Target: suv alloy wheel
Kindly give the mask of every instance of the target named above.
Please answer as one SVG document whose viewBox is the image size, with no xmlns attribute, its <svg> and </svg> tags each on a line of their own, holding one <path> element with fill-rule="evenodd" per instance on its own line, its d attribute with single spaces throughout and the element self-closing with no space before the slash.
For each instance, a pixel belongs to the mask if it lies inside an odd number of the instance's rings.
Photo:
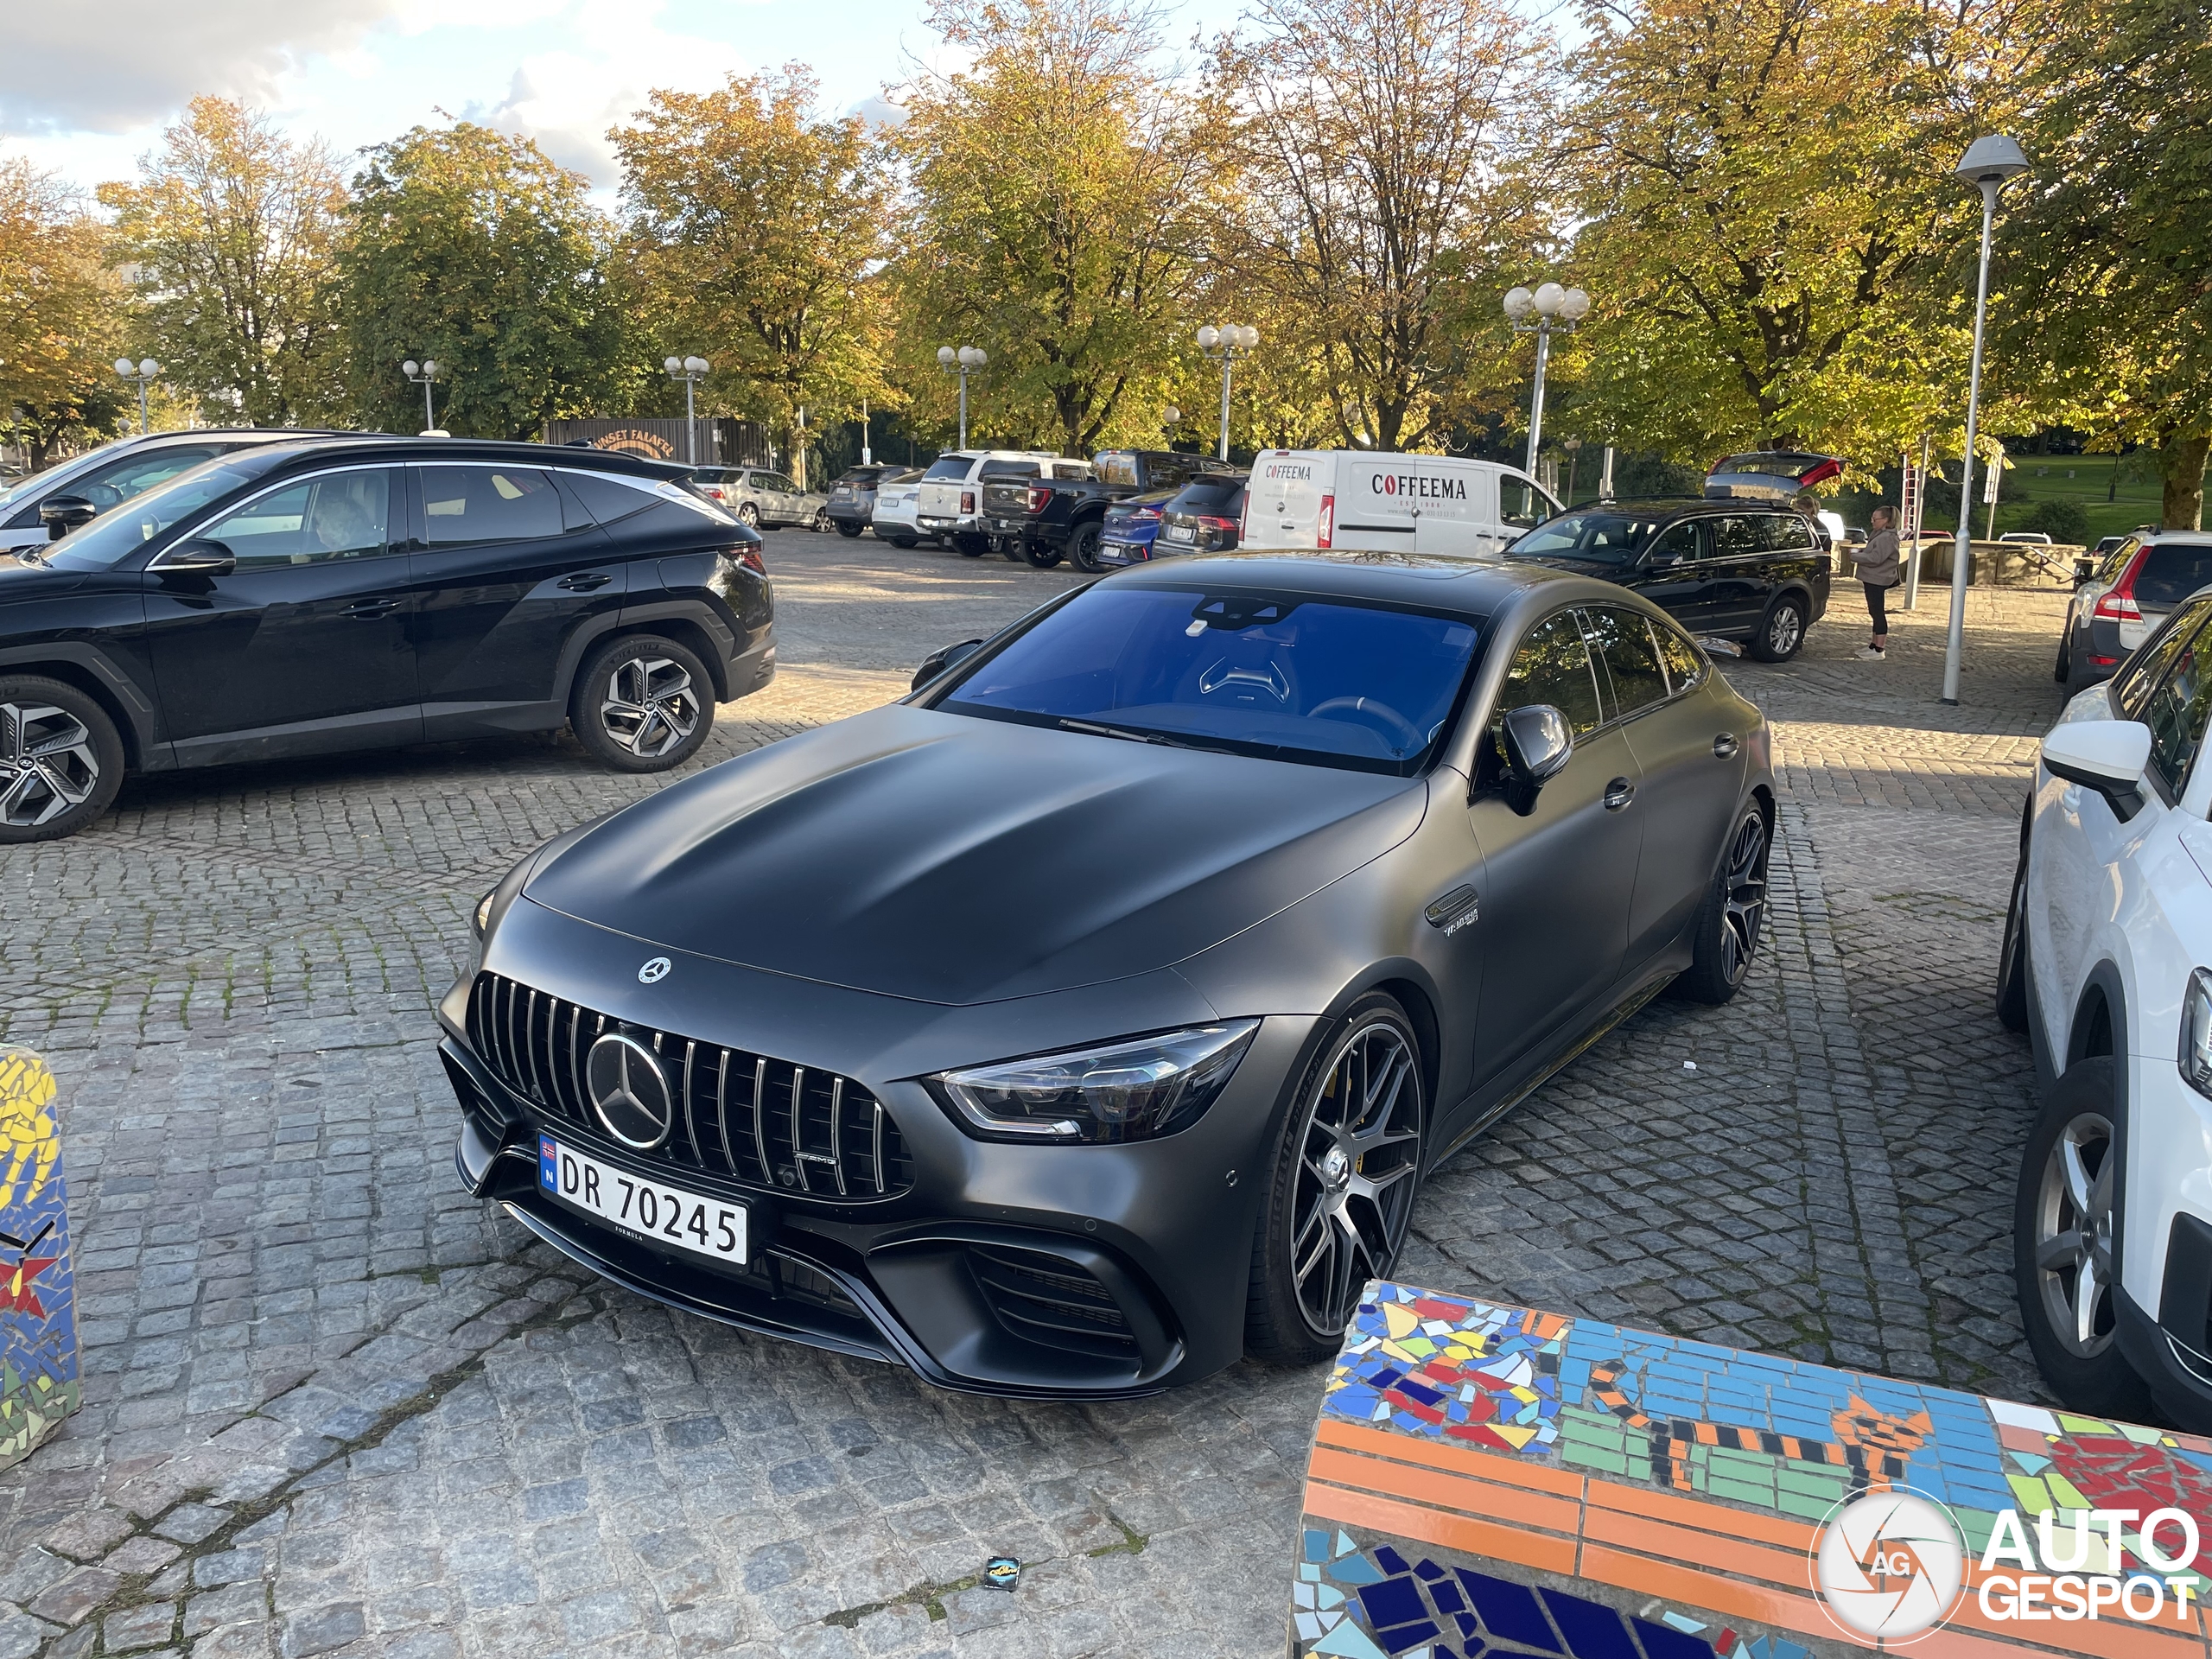
<svg viewBox="0 0 2212 1659">
<path fill-rule="evenodd" d="M 1785 594 L 1774 601 L 1749 645 L 1750 652 L 1756 659 L 1769 663 L 1782 663 L 1794 657 L 1803 645 L 1807 623 L 1806 601 L 1795 594 Z"/>
<path fill-rule="evenodd" d="M 1067 556 L 1075 568 L 1086 574 L 1094 575 L 1102 573 L 1104 568 L 1099 561 L 1098 554 L 1103 537 L 1103 527 L 1100 522 L 1094 520 L 1076 525 L 1071 531 L 1067 547 Z"/>
<path fill-rule="evenodd" d="M 584 747 L 604 764 L 620 772 L 647 772 L 671 769 L 689 759 L 703 744 L 714 724 L 713 681 L 701 661 L 689 648 L 664 637 L 639 634 L 617 639 L 594 652 L 578 677 L 571 703 L 571 725 Z"/>
<path fill-rule="evenodd" d="M 73 686 L 39 676 L 0 676 L 0 845 L 50 839 L 73 835 L 105 812 L 120 786 L 124 764 L 123 745 L 112 722 L 96 700 Z"/>
</svg>

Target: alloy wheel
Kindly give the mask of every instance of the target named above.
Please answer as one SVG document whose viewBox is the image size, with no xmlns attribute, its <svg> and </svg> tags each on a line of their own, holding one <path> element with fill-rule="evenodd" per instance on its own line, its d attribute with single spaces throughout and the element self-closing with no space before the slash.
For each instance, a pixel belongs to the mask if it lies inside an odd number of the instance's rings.
<svg viewBox="0 0 2212 1659">
<path fill-rule="evenodd" d="M 2068 1352 L 2082 1359 L 2100 1356 L 2113 1342 L 2115 1319 L 2113 1299 L 2113 1129 L 2109 1118 L 2090 1110 L 2070 1119 L 2052 1145 L 2039 1185 L 2034 1218 L 2034 1258 L 2037 1287 L 2046 1324 Z"/>
<path fill-rule="evenodd" d="M 1289 1269 L 1302 1316 L 1314 1332 L 1333 1338 L 1349 1324 L 1367 1280 L 1389 1274 L 1408 1228 L 1421 1148 L 1423 1104 L 1417 1059 L 1398 1025 L 1373 1019 L 1341 1042 L 1323 1077 L 1306 1104 L 1293 1193 Z"/>
<path fill-rule="evenodd" d="M 80 719 L 54 704 L 0 703 L 0 823 L 23 830 L 44 824 L 88 799 L 100 783 L 99 765 L 92 735 Z"/>
<path fill-rule="evenodd" d="M 1777 607 L 1769 624 L 1767 645 L 1777 658 L 1786 658 L 1796 651 L 1802 639 L 1803 626 L 1802 615 L 1795 605 L 1785 603 Z"/>
<path fill-rule="evenodd" d="M 1732 843 L 1723 876 L 1721 949 L 1721 966 L 1730 985 L 1739 982 L 1748 970 L 1759 941 L 1766 906 L 1769 845 L 1763 817 L 1755 810 L 1746 815 Z"/>
<path fill-rule="evenodd" d="M 681 664 L 666 658 L 630 658 L 614 665 L 601 709 L 601 723 L 615 742 L 644 760 L 664 755 L 690 738 L 696 728 L 702 710 L 690 675 Z"/>
</svg>

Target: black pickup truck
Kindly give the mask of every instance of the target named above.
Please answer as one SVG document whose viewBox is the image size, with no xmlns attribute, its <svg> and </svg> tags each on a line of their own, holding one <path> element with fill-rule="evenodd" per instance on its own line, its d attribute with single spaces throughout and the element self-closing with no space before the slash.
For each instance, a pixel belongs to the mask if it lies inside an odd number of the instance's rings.
<svg viewBox="0 0 2212 1659">
<path fill-rule="evenodd" d="M 1102 451 L 1094 458 L 1090 479 L 1027 479 L 995 481 L 985 486 L 980 516 L 994 548 L 1010 559 L 1025 558 L 1038 568 L 1048 568 L 1066 558 L 1087 574 L 1103 570 L 1098 556 L 1103 517 L 1109 504 L 1136 494 L 1179 487 L 1196 474 L 1236 470 L 1212 458 L 1176 452 L 1123 449 Z"/>
</svg>

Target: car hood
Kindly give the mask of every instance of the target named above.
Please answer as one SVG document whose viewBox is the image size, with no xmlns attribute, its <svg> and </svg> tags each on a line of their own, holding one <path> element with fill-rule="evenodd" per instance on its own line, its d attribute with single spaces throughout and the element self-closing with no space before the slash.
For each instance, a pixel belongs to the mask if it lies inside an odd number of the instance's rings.
<svg viewBox="0 0 2212 1659">
<path fill-rule="evenodd" d="M 709 770 L 613 816 L 534 870 L 524 890 L 529 900 L 641 940 L 752 968 L 905 998 L 959 1005 L 1067 989 L 1158 969 L 1211 946 L 1370 861 L 1414 833 L 1427 806 L 1425 781 L 1177 749 L 893 705 L 800 735 Z"/>
<path fill-rule="evenodd" d="M 1524 555 L 1508 551 L 1500 556 L 1503 562 L 1529 563 L 1619 584 L 1629 584 L 1643 572 L 1637 565 L 1624 565 L 1613 561 L 1586 559 L 1553 555 Z"/>
<path fill-rule="evenodd" d="M 75 588 L 86 579 L 84 571 L 57 569 L 19 559 L 13 552 L 0 552 L 0 606 L 15 601 L 41 598 Z"/>
</svg>

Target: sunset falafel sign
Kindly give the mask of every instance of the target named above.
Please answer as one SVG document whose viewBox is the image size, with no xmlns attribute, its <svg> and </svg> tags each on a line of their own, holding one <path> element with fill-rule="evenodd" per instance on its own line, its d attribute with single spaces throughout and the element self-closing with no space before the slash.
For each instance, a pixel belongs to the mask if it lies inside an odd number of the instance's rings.
<svg viewBox="0 0 2212 1659">
<path fill-rule="evenodd" d="M 1379 1281 L 1370 1287 L 1325 1389 L 1311 1459 L 1291 1607 L 1294 1652 L 1363 1659 L 1548 1655 L 1599 1659 L 1791 1659 L 1893 1649 L 1948 1659 L 2040 1653 L 2181 1659 L 2211 1654 L 2202 1604 L 2212 1567 L 2212 1442 L 2175 1433 Z"/>
</svg>

